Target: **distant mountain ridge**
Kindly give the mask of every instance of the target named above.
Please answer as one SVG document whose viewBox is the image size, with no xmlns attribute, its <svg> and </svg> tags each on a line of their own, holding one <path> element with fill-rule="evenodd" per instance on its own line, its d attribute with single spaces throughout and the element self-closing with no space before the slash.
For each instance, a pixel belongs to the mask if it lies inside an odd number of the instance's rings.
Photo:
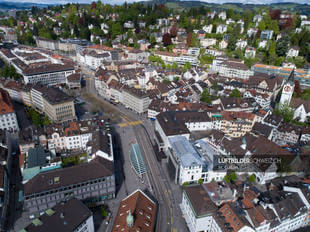
<svg viewBox="0 0 310 232">
<path fill-rule="evenodd" d="M 43 8 L 49 6 L 49 4 L 44 4 L 28 2 L 10 2 L 4 1 L 6 2 L 0 2 L 0 10 L 9 10 L 13 9 L 22 10 L 33 8 L 31 7 L 35 6 L 39 8 Z"/>
<path fill-rule="evenodd" d="M 302 4 L 294 2 L 282 2 L 288 0 L 270 0 L 273 1 L 278 1 L 278 3 L 264 4 L 260 3 L 268 1 L 266 0 L 238 0 L 240 3 L 233 2 L 220 4 L 218 3 L 225 0 L 217 0 L 215 4 L 213 0 L 206 0 L 208 1 L 212 1 L 212 3 L 207 2 L 203 1 L 187 0 L 154 0 L 152 1 L 142 1 L 146 4 L 154 3 L 159 4 L 164 4 L 170 8 L 181 10 L 191 7 L 197 7 L 204 6 L 212 10 L 223 10 L 232 9 L 236 11 L 241 11 L 247 9 L 269 8 L 278 9 L 285 11 L 293 12 L 301 14 L 306 14 L 306 15 L 310 14 L 310 1 L 306 0 L 307 4 Z M 241 2 L 247 2 L 246 4 Z M 258 1 L 259 3 L 253 3 Z"/>
</svg>

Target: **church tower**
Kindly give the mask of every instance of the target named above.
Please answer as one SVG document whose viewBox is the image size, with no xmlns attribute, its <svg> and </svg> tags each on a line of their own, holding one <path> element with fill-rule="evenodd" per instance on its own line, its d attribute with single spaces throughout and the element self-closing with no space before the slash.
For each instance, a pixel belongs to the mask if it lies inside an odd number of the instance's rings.
<svg viewBox="0 0 310 232">
<path fill-rule="evenodd" d="M 289 105 L 293 94 L 295 85 L 294 80 L 294 74 L 295 70 L 293 69 L 288 79 L 285 83 L 283 87 L 281 96 L 280 101 L 280 105 L 287 104 Z"/>
</svg>

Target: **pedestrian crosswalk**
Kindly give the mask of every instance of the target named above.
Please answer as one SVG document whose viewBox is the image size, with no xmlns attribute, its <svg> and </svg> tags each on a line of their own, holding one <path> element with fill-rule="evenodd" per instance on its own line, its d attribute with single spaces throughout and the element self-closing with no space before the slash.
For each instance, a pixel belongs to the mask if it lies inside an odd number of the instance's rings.
<svg viewBox="0 0 310 232">
<path fill-rule="evenodd" d="M 121 127 L 125 127 L 138 125 L 144 123 L 140 120 L 136 121 L 131 121 L 124 123 L 119 123 L 118 125 Z"/>
</svg>

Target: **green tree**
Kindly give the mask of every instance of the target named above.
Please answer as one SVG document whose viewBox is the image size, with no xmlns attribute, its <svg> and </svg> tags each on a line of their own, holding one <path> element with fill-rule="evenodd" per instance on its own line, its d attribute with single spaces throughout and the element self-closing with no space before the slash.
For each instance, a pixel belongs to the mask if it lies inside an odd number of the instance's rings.
<svg viewBox="0 0 310 232">
<path fill-rule="evenodd" d="M 45 114 L 42 124 L 45 125 L 49 125 L 51 122 L 48 116 L 46 115 Z"/>
<path fill-rule="evenodd" d="M 200 100 L 203 102 L 205 102 L 209 104 L 212 102 L 211 99 L 210 95 L 207 89 L 203 89 L 203 92 L 202 92 Z"/>
<path fill-rule="evenodd" d="M 276 107 L 275 112 L 275 114 L 280 115 L 282 115 L 284 122 L 291 122 L 293 120 L 294 112 L 290 107 L 288 104 L 289 103 L 283 103 L 285 104 L 280 104 Z"/>
<path fill-rule="evenodd" d="M 263 19 L 262 22 L 261 20 L 258 26 L 258 28 L 261 32 L 262 31 L 266 29 L 266 25 Z"/>
<path fill-rule="evenodd" d="M 232 29 L 230 35 L 229 33 L 228 44 L 227 49 L 231 51 L 235 50 L 237 41 L 240 35 L 240 26 L 239 24 L 235 26 Z"/>
<path fill-rule="evenodd" d="M 178 68 L 178 64 L 175 62 L 174 61 L 171 67 L 173 69 L 177 69 Z"/>
<path fill-rule="evenodd" d="M 35 109 L 30 108 L 29 111 L 30 116 L 33 123 L 36 127 L 37 127 L 41 126 L 42 122 L 41 124 L 41 117 L 39 113 L 34 110 Z"/>
<path fill-rule="evenodd" d="M 239 90 L 235 88 L 236 89 L 233 89 L 229 96 L 230 97 L 232 97 L 241 98 L 241 94 Z"/>
<path fill-rule="evenodd" d="M 287 50 L 288 52 L 289 44 L 289 38 L 288 36 L 284 36 L 278 40 L 276 47 L 276 52 L 278 56 L 286 56 Z"/>
<path fill-rule="evenodd" d="M 184 65 L 183 69 L 184 71 L 185 72 L 190 69 L 191 69 L 191 64 L 188 62 L 187 61 Z"/>
<path fill-rule="evenodd" d="M 294 61 L 293 61 L 297 68 L 304 68 L 304 66 L 306 62 L 304 58 L 304 57 L 299 56 L 295 58 Z"/>
<path fill-rule="evenodd" d="M 303 91 L 301 95 L 301 98 L 304 100 L 310 100 L 310 88 L 308 88 L 304 90 Z"/>
<path fill-rule="evenodd" d="M 182 187 L 188 186 L 190 184 L 188 182 L 184 182 L 182 185 Z"/>
<path fill-rule="evenodd" d="M 256 181 L 256 176 L 253 174 L 252 174 L 248 177 L 248 181 L 251 183 L 255 183 Z"/>
<path fill-rule="evenodd" d="M 201 184 L 199 185 L 203 184 L 204 181 L 201 177 L 198 181 L 198 184 Z"/>
<path fill-rule="evenodd" d="M 112 38 L 113 40 L 116 36 L 121 34 L 122 32 L 122 27 L 120 23 L 121 22 L 116 22 L 118 23 L 113 23 L 111 31 Z"/>
<path fill-rule="evenodd" d="M 150 38 L 150 43 L 153 48 L 156 44 L 156 39 L 154 35 L 153 34 Z"/>
<path fill-rule="evenodd" d="M 225 175 L 224 180 L 226 183 L 231 183 L 236 181 L 238 177 L 237 176 L 235 172 L 231 172 L 231 173 Z"/>
<path fill-rule="evenodd" d="M 104 208 L 106 207 L 101 207 L 100 213 L 103 218 L 107 217 L 108 215 L 108 213 L 106 209 Z"/>
</svg>

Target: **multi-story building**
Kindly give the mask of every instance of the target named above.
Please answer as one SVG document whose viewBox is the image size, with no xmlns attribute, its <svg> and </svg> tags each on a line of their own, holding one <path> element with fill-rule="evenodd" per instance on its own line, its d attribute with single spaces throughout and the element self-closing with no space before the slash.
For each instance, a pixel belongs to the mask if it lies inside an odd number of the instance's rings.
<svg viewBox="0 0 310 232">
<path fill-rule="evenodd" d="M 294 231 L 300 228 L 308 225 L 309 205 L 310 195 L 308 187 L 310 185 L 305 181 L 303 182 L 295 176 L 282 177 L 271 181 L 274 190 L 258 191 L 243 183 L 232 188 L 233 193 L 237 192 L 238 187 L 243 186 L 239 193 L 240 198 L 236 202 L 236 195 L 232 194 L 218 205 L 216 200 L 222 195 L 228 196 L 225 190 L 221 183 L 214 183 L 198 185 L 191 185 L 183 187 L 183 197 L 180 206 L 190 232 L 202 231 L 215 232 L 224 232 L 228 231 L 241 232 L 252 232 L 256 231 L 263 232 L 267 232 Z M 213 191 L 216 187 L 219 191 Z"/>
<path fill-rule="evenodd" d="M 98 124 L 94 122 L 90 121 L 80 121 L 78 122 L 70 122 L 65 126 L 53 124 L 46 127 L 46 133 L 48 144 L 48 149 L 51 150 L 53 149 L 58 150 L 69 149 L 67 150 L 77 149 L 81 149 L 86 150 L 88 142 L 92 140 L 92 135 L 98 128 Z"/>
<path fill-rule="evenodd" d="M 307 142 L 310 141 L 310 126 L 306 126 L 308 127 L 303 128 L 302 133 L 300 140 L 301 141 Z"/>
<path fill-rule="evenodd" d="M 55 85 L 63 83 L 66 83 L 66 78 L 75 71 L 73 66 L 71 65 L 52 64 L 48 64 L 48 65 L 37 67 L 39 68 L 30 68 L 22 71 L 22 75 L 24 76 L 24 81 L 26 84 L 29 83 L 36 83 L 40 82 L 41 84 L 48 85 Z"/>
<path fill-rule="evenodd" d="M 254 72 L 248 68 L 245 64 L 240 61 L 227 60 L 219 59 L 215 59 L 212 64 L 211 69 L 216 72 L 217 72 L 222 76 L 224 76 L 234 78 L 249 79 L 249 77 L 254 75 Z"/>
<path fill-rule="evenodd" d="M 209 145 L 202 140 L 198 140 L 192 143 L 184 136 L 175 136 L 170 138 L 169 139 L 169 147 L 165 152 L 168 158 L 167 162 L 172 172 L 175 183 L 181 185 L 185 183 L 190 183 L 202 181 L 203 182 L 208 182 L 222 180 L 227 172 L 219 172 L 213 171 L 213 159 L 217 152 Z"/>
<path fill-rule="evenodd" d="M 274 131 L 273 141 L 279 145 L 292 144 L 296 144 L 299 140 L 302 131 L 302 127 L 298 126 L 288 123 L 283 123 Z"/>
<path fill-rule="evenodd" d="M 42 212 L 54 206 L 63 200 L 67 200 L 73 197 L 86 201 L 89 203 L 101 202 L 106 199 L 115 198 L 115 182 L 113 166 L 113 162 L 112 162 L 100 157 L 96 157 L 95 159 L 89 162 L 74 166 L 40 173 L 28 181 L 24 186 L 24 209 L 30 214 L 37 212 Z"/>
<path fill-rule="evenodd" d="M 110 52 L 105 51 L 100 53 L 98 53 L 94 50 L 85 50 L 83 56 L 84 54 L 84 64 L 90 67 L 90 68 L 94 70 L 103 64 L 104 61 L 111 61 L 112 59 Z"/>
<path fill-rule="evenodd" d="M 255 122 L 255 115 L 250 113 L 245 112 L 241 112 L 223 111 L 221 115 L 220 130 L 224 132 L 227 135 L 231 137 L 240 137 L 245 135 L 246 133 L 251 131 L 253 126 Z"/>
<path fill-rule="evenodd" d="M 157 213 L 157 204 L 149 197 L 139 189 L 132 193 L 120 202 L 120 204 L 114 223 L 112 231 L 148 231 L 153 232 L 155 229 Z"/>
<path fill-rule="evenodd" d="M 54 40 L 52 40 L 44 38 L 37 37 L 35 38 L 37 46 L 38 47 L 44 48 L 48 49 L 53 50 L 58 50 L 58 41 Z"/>
<path fill-rule="evenodd" d="M 212 199 L 210 199 L 215 197 L 208 195 L 215 192 L 210 192 L 206 185 L 192 185 L 184 187 L 183 192 L 182 202 L 180 206 L 186 222 L 190 232 L 197 232 L 201 231 L 218 232 L 230 231 L 243 232 L 254 232 L 255 230 L 249 225 L 245 222 L 243 217 L 236 213 L 235 209 L 233 209 L 230 203 L 225 203 L 218 209 L 216 205 Z M 218 188 L 221 188 L 220 184 Z"/>
<path fill-rule="evenodd" d="M 181 55 L 183 56 L 179 56 L 176 60 L 177 63 L 183 65 L 187 63 L 189 63 L 193 66 L 195 66 L 199 64 L 199 59 L 198 61 L 197 57 L 188 55 Z"/>
<path fill-rule="evenodd" d="M 0 129 L 5 129 L 9 131 L 17 131 L 20 129 L 19 128 L 16 115 L 12 104 L 11 99 L 8 92 L 3 89 L 0 89 Z"/>
<path fill-rule="evenodd" d="M 168 52 L 161 51 L 157 51 L 154 53 L 157 57 L 158 56 L 166 63 L 173 63 L 178 61 L 179 55 L 179 54 L 172 53 Z"/>
<path fill-rule="evenodd" d="M 33 107 L 41 112 L 43 112 L 54 122 L 59 122 L 72 121 L 76 119 L 74 104 L 73 99 L 63 92 L 61 90 L 51 87 L 42 86 L 41 84 L 37 84 L 31 89 L 31 93 L 32 105 Z"/>
<path fill-rule="evenodd" d="M 59 84 L 66 83 L 66 77 L 71 74 L 75 72 L 74 66 L 67 60 L 62 60 L 60 56 L 53 54 L 49 51 L 45 51 L 42 49 L 39 50 L 34 48 L 19 46 L 10 50 L 8 49 L 1 49 L 0 56 L 4 58 L 7 62 L 15 67 L 16 71 L 22 75 L 25 83 L 36 83 L 40 82 L 45 85 L 55 85 Z"/>
<path fill-rule="evenodd" d="M 269 75 L 276 75 L 286 79 L 288 79 L 291 74 L 293 70 L 293 68 L 288 68 L 276 66 L 260 64 L 254 64 L 251 69 L 255 72 L 268 74 Z M 304 69 L 295 69 L 294 72 L 294 80 L 298 80 L 301 86 L 303 86 L 310 87 L 310 73 L 308 70 Z"/>
<path fill-rule="evenodd" d="M 71 89 L 81 89 L 81 75 L 82 77 L 81 73 L 74 73 L 68 76 L 67 77 L 67 83 L 66 81 L 67 86 Z"/>
<path fill-rule="evenodd" d="M 22 83 L 15 81 L 8 81 L 3 87 L 9 94 L 12 100 L 19 102 L 23 102 L 21 91 L 24 85 Z"/>
<path fill-rule="evenodd" d="M 142 90 L 129 87 L 125 86 L 122 90 L 123 99 L 123 103 L 127 108 L 131 109 L 140 114 L 142 114 L 148 111 L 148 107 L 151 101 L 148 93 Z"/>
<path fill-rule="evenodd" d="M 168 156 L 168 163 L 170 163 L 170 166 L 174 167 L 175 171 L 174 178 L 174 182 L 181 185 L 184 183 L 194 182 L 198 182 L 199 179 L 201 179 L 203 173 L 207 171 L 204 166 L 206 165 L 201 158 L 199 154 L 190 143 L 184 136 L 175 136 L 169 139 L 170 146 L 167 152 Z"/>
<path fill-rule="evenodd" d="M 27 226 L 21 231 L 26 232 L 34 232 L 41 231 L 48 232 L 57 231 L 80 232 L 93 232 L 95 231 L 94 227 L 93 216 L 92 212 L 80 201 L 74 198 L 66 201 L 62 201 L 55 205 L 55 206 L 44 211 L 40 217 L 35 219 Z"/>
</svg>

